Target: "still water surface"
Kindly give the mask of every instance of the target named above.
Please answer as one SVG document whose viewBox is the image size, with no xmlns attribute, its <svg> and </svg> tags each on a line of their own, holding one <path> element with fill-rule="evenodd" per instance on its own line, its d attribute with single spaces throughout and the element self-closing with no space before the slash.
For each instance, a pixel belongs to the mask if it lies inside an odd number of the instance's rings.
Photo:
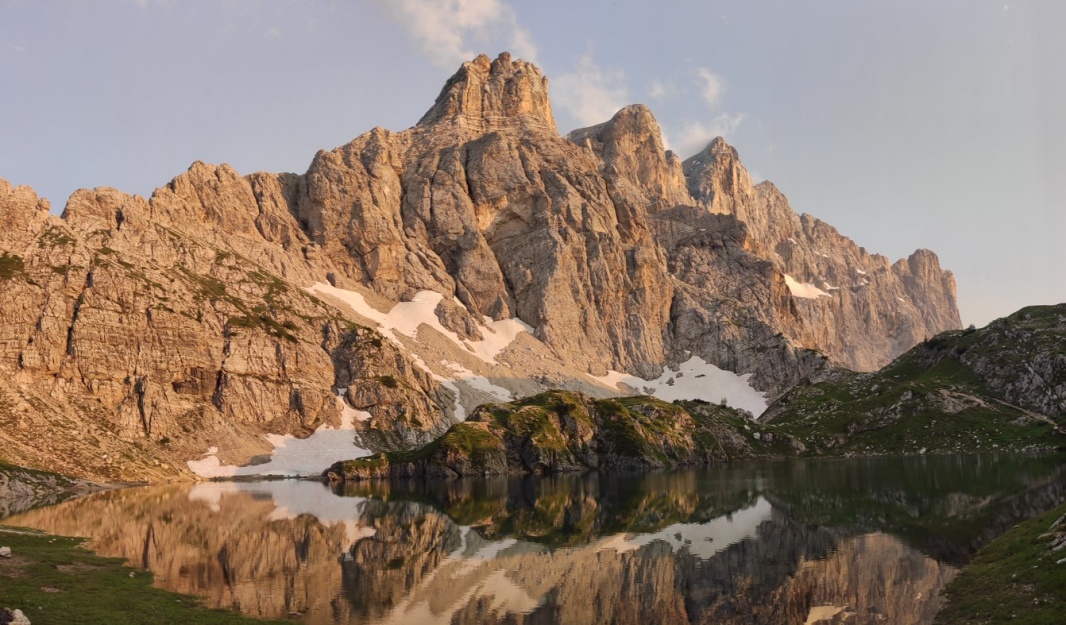
<svg viewBox="0 0 1066 625">
<path fill-rule="evenodd" d="M 1066 467 L 1062 457 L 1002 455 L 772 462 L 630 476 L 599 475 L 350 485 L 341 492 L 307 481 L 217 482 L 109 491 L 7 518 L 2 522 L 60 534 L 90 536 L 92 549 L 154 572 L 157 586 L 204 597 L 209 606 L 231 608 L 256 617 L 287 618 L 314 624 L 616 623 L 929 624 L 941 601 L 939 594 L 977 547 L 1021 520 L 1066 500 Z"/>
</svg>

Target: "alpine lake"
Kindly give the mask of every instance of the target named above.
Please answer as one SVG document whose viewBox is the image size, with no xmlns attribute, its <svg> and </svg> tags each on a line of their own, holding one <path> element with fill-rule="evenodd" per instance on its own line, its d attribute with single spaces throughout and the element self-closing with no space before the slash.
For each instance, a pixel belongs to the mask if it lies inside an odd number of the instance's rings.
<svg viewBox="0 0 1066 625">
<path fill-rule="evenodd" d="M 363 482 L 336 488 L 305 480 L 221 481 L 110 490 L 7 517 L 2 524 L 35 528 L 59 535 L 91 537 L 87 546 L 101 555 L 124 558 L 133 567 L 150 570 L 158 587 L 201 597 L 206 605 L 234 610 L 249 616 L 312 624 L 653 623 L 889 623 L 898 625 L 930 623 L 943 601 L 941 591 L 981 546 L 1021 521 L 1066 501 L 1066 463 L 1061 455 L 997 454 L 890 458 L 765 461 L 629 475 L 585 474 L 443 481 Z"/>
</svg>

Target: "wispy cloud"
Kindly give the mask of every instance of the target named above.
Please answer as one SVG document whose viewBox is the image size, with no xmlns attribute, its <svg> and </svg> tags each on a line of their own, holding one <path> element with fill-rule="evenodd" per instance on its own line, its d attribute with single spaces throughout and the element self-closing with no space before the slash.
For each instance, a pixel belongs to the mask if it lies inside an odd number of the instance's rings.
<svg viewBox="0 0 1066 625">
<path fill-rule="evenodd" d="M 586 126 L 601 123 L 609 119 L 629 101 L 624 72 L 620 70 L 605 71 L 598 66 L 594 60 L 591 52 L 587 52 L 578 59 L 577 67 L 572 71 L 560 74 L 552 82 L 553 102 L 571 114 L 579 124 Z"/>
<path fill-rule="evenodd" d="M 497 36 L 504 38 L 516 56 L 532 61 L 536 60 L 537 50 L 530 33 L 520 25 L 512 7 L 498 0 L 379 0 L 397 20 L 401 22 L 433 63 L 445 67 L 452 67 L 477 55 L 471 41 Z"/>
<path fill-rule="evenodd" d="M 728 140 L 747 117 L 747 113 L 733 113 L 723 112 L 720 107 L 725 90 L 725 81 L 708 68 L 698 68 L 693 71 L 694 80 L 692 89 L 702 102 L 711 118 L 707 121 L 689 118 L 678 124 L 668 122 L 664 123 L 664 144 L 684 158 L 692 155 L 705 148 L 710 141 L 720 136 Z"/>
<path fill-rule="evenodd" d="M 264 32 L 263 35 L 269 37 L 276 37 L 282 34 L 282 29 L 279 27 L 271 27 Z"/>
<path fill-rule="evenodd" d="M 648 88 L 647 92 L 649 97 L 654 100 L 662 100 L 676 98 L 681 92 L 673 82 L 665 82 L 655 79 Z"/>
<path fill-rule="evenodd" d="M 700 96 L 708 106 L 713 109 L 719 104 L 724 88 L 723 80 L 716 74 L 706 68 L 697 68 L 695 72 L 697 80 L 698 92 Z"/>
<path fill-rule="evenodd" d="M 727 114 L 723 113 L 713 118 L 708 122 L 690 121 L 683 124 L 679 131 L 671 132 L 666 144 L 683 158 L 693 155 L 707 146 L 710 141 L 719 136 L 728 139 L 748 115 L 744 113 L 734 114 Z"/>
</svg>

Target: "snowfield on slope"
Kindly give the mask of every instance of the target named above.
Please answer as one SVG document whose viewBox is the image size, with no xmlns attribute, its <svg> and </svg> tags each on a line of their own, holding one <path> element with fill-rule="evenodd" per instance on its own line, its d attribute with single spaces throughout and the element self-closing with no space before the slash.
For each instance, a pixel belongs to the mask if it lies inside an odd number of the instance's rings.
<svg viewBox="0 0 1066 625">
<path fill-rule="evenodd" d="M 244 466 L 223 465 L 217 455 L 219 450 L 212 446 L 201 459 L 187 461 L 187 466 L 196 475 L 207 478 L 225 478 L 243 476 L 273 476 L 302 477 L 319 475 L 323 470 L 338 461 L 352 459 L 372 455 L 370 450 L 357 446 L 355 441 L 356 421 L 363 421 L 370 418 L 371 414 L 351 408 L 339 395 L 337 400 L 342 412 L 341 423 L 337 429 L 324 424 L 304 440 L 291 435 L 278 435 L 268 434 L 264 437 L 275 447 L 268 463 Z"/>
<path fill-rule="evenodd" d="M 435 311 L 444 296 L 434 291 L 419 291 L 411 301 L 397 303 L 385 314 L 369 305 L 363 295 L 355 291 L 341 289 L 325 283 L 316 283 L 307 289 L 310 293 L 330 295 L 346 303 L 358 314 L 376 323 L 381 334 L 399 344 L 395 332 L 417 340 L 419 327 L 425 324 L 489 365 L 497 364 L 496 357 L 513 342 L 521 332 L 532 333 L 533 329 L 517 318 L 494 321 L 486 316 L 478 327 L 484 339 L 480 341 L 465 341 L 455 333 L 441 325 Z M 457 305 L 466 308 L 456 300 Z"/>
<path fill-rule="evenodd" d="M 764 394 L 753 389 L 747 381 L 751 374 L 740 375 L 720 369 L 698 357 L 694 356 L 673 370 L 668 369 L 657 379 L 647 380 L 628 374 L 609 370 L 608 375 L 595 377 L 600 382 L 623 393 L 647 394 L 666 401 L 701 399 L 715 404 L 724 401 L 731 407 L 747 410 L 756 418 L 764 412 L 768 405 Z M 619 385 L 624 385 L 634 391 L 628 392 Z"/>
</svg>

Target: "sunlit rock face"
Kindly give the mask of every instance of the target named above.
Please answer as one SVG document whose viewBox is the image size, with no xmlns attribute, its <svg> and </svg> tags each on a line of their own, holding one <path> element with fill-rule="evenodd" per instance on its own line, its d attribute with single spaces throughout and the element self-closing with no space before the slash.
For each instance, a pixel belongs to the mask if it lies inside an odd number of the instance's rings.
<svg viewBox="0 0 1066 625">
<path fill-rule="evenodd" d="M 783 193 L 767 180 L 754 186 L 735 149 L 719 138 L 682 164 L 690 192 L 699 205 L 715 214 L 731 215 L 746 225 L 745 247 L 769 263 L 786 282 L 796 314 L 794 321 L 783 326 L 787 335 L 822 350 L 834 360 L 854 370 L 876 370 L 917 343 L 940 332 L 961 327 L 956 300 L 954 275 L 941 269 L 935 253 L 922 249 L 894 263 L 882 255 L 870 253 L 828 224 L 808 214 L 795 214 Z"/>
<path fill-rule="evenodd" d="M 628 106 L 600 125 L 560 136 L 552 116 L 547 80 L 536 66 L 504 55 L 465 62 L 418 124 L 400 132 L 376 128 L 333 150 L 317 152 L 304 174 L 238 173 L 229 166 L 197 162 L 147 199 L 107 188 L 77 191 L 57 218 L 29 188 L 0 183 L 0 392 L 0 440 L 7 460 L 107 479 L 160 480 L 189 474 L 189 465 L 215 448 L 219 466 L 248 466 L 274 451 L 265 434 L 306 436 L 324 425 L 337 426 L 345 406 L 371 413 L 358 427 L 379 448 L 409 448 L 427 442 L 479 405 L 561 387 L 601 395 L 634 392 L 611 381 L 615 373 L 653 380 L 692 360 L 745 378 L 746 392 L 772 399 L 827 363 L 874 370 L 917 341 L 959 324 L 952 276 L 924 249 L 895 264 L 865 251 L 816 218 L 796 215 L 772 184 L 752 185 L 734 150 L 719 139 L 685 163 L 664 148 L 658 124 L 646 106 Z M 709 386 L 696 394 L 715 403 L 730 393 Z M 427 314 L 408 304 L 436 302 Z"/>
</svg>

